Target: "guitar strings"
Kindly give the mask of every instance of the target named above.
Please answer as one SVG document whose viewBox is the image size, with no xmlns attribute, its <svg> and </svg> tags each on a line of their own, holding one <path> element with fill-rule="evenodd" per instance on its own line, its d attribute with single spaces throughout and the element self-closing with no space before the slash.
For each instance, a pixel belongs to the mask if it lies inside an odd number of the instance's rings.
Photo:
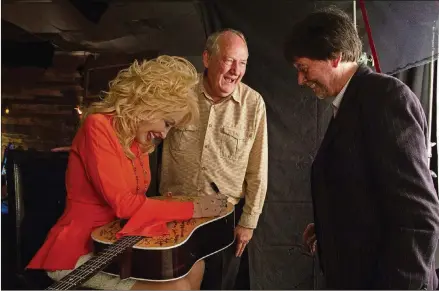
<svg viewBox="0 0 439 291">
<path fill-rule="evenodd" d="M 83 275 L 89 275 L 94 272 L 98 269 L 104 264 L 118 255 L 131 244 L 135 244 L 142 237 L 130 237 L 134 239 L 126 239 L 122 241 L 118 244 L 116 244 L 101 252 L 98 257 L 94 260 L 92 259 L 85 263 L 69 274 L 64 278 L 68 281 L 62 280 L 65 282 L 60 282 L 56 285 L 59 289 L 64 288 L 68 288 L 72 285 L 78 284 L 82 280 L 86 281 L 90 278 L 85 279 Z"/>
<path fill-rule="evenodd" d="M 116 244 L 109 248 L 101 252 L 97 258 L 98 259 L 92 259 L 85 263 L 81 266 L 76 269 L 76 272 L 72 271 L 68 276 L 71 278 L 66 278 L 68 281 L 60 283 L 58 287 L 69 287 L 69 285 L 78 284 L 82 280 L 86 281 L 87 279 L 84 278 L 84 275 L 89 275 L 94 272 L 98 269 L 104 264 L 118 255 L 131 244 L 135 244 L 138 238 L 133 239 L 126 239 L 122 241 L 118 244 Z"/>
<path fill-rule="evenodd" d="M 93 259 L 93 258 L 83 264 L 74 270 L 59 281 L 50 286 L 47 290 L 67 290 L 72 287 L 83 283 L 88 280 L 87 276 L 95 272 L 101 268 L 105 267 L 106 264 L 115 257 L 123 252 L 127 247 L 135 245 L 139 241 L 144 237 L 138 236 L 131 236 L 129 237 L 125 237 L 106 249 L 102 251 Z"/>
<path fill-rule="evenodd" d="M 68 288 L 79 283 L 81 280 L 85 279 L 84 275 L 90 275 L 90 273 L 95 271 L 102 261 L 100 256 L 98 259 L 88 261 L 81 266 L 76 269 L 66 276 L 57 286 L 60 289 Z M 125 245 L 121 243 L 114 247 L 109 250 L 104 250 L 100 255 L 110 259 L 112 254 L 117 253 L 119 245 Z"/>
</svg>

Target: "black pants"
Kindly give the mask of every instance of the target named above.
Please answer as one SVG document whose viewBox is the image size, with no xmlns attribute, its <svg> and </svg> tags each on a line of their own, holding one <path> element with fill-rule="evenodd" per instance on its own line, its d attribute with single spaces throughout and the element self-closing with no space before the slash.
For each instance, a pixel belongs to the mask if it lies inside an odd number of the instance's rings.
<svg viewBox="0 0 439 291">
<path fill-rule="evenodd" d="M 206 266 L 202 284 L 201 285 L 201 290 L 250 290 L 249 273 L 249 268 L 248 251 L 246 247 L 241 257 L 235 257 L 236 247 L 236 242 L 226 249 L 211 256 L 205 259 Z M 244 199 L 242 199 L 235 207 L 235 224 L 237 224 L 241 216 L 244 203 Z"/>
</svg>

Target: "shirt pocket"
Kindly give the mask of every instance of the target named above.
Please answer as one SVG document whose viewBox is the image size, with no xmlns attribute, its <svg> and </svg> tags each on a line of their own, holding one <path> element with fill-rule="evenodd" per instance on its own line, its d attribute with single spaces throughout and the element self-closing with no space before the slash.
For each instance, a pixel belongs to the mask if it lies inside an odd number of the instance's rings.
<svg viewBox="0 0 439 291">
<path fill-rule="evenodd" d="M 185 151 L 196 148 L 198 146 L 199 136 L 199 127 L 192 125 L 190 125 L 182 129 L 175 128 L 171 135 L 168 136 L 171 150 L 178 151 Z"/>
<path fill-rule="evenodd" d="M 237 159 L 241 156 L 242 150 L 245 144 L 246 138 L 245 131 L 237 127 L 229 127 L 225 126 L 221 128 L 220 134 L 221 143 L 220 151 L 221 157 L 233 160 Z"/>
</svg>

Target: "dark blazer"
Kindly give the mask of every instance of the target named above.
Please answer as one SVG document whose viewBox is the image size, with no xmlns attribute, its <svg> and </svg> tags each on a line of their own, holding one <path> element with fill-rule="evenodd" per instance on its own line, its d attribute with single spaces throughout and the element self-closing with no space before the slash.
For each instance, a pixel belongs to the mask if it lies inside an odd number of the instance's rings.
<svg viewBox="0 0 439 291">
<path fill-rule="evenodd" d="M 434 255 L 439 237 L 439 203 L 427 162 L 426 119 L 422 108 L 416 96 L 404 83 L 393 77 L 372 72 L 369 68 L 360 66 L 348 85 L 336 117 L 332 119 L 312 167 L 312 194 L 320 263 L 324 273 L 327 289 L 409 289 L 436 288 L 437 280 L 434 270 Z"/>
</svg>

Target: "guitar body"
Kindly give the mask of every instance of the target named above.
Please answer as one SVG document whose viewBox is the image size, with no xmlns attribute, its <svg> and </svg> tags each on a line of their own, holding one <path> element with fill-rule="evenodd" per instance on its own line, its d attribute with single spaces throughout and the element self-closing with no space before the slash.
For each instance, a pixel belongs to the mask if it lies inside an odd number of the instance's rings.
<svg viewBox="0 0 439 291">
<path fill-rule="evenodd" d="M 169 234 L 155 237 L 145 237 L 132 247 L 119 256 L 102 271 L 119 276 L 123 279 L 128 277 L 139 280 L 154 281 L 171 281 L 186 276 L 196 262 L 228 247 L 234 242 L 234 229 L 235 225 L 234 206 L 230 202 L 224 214 L 218 217 L 193 219 L 186 221 L 168 223 Z M 117 241 L 115 234 L 121 229 L 121 221 L 115 221 L 93 231 L 92 236 L 95 252 L 98 253 Z M 171 199 L 180 200 L 187 200 L 191 198 L 178 197 Z"/>
</svg>

